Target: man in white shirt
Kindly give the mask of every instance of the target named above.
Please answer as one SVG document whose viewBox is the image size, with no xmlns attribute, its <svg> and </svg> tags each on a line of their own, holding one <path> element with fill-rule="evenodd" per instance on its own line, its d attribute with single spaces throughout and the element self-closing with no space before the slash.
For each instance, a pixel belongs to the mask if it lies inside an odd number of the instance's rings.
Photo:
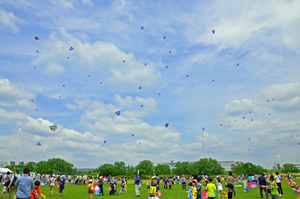
<svg viewBox="0 0 300 199">
<path fill-rule="evenodd" d="M 276 172 L 275 181 L 278 187 L 279 196 L 281 196 L 283 193 L 281 185 L 281 177 L 279 176 L 279 172 Z"/>
</svg>

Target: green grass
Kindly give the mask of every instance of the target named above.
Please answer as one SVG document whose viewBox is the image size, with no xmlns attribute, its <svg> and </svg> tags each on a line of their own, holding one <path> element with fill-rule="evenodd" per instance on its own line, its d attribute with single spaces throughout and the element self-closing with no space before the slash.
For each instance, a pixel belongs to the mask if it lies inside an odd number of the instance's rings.
<svg viewBox="0 0 300 199">
<path fill-rule="evenodd" d="M 76 185 L 72 184 L 70 185 L 66 185 L 64 190 L 63 197 L 59 197 L 59 194 L 57 189 L 54 190 L 53 197 L 49 197 L 49 187 L 41 187 L 42 193 L 48 197 L 46 198 L 51 198 L 56 199 L 54 198 L 75 199 L 80 199 L 87 198 L 87 194 L 88 190 L 87 185 Z M 186 199 L 187 197 L 186 190 L 182 190 L 180 185 L 172 185 L 172 190 L 163 190 L 163 184 L 159 184 L 162 189 L 162 198 L 171 199 Z M 108 185 L 104 184 L 104 196 L 98 196 L 93 193 L 93 198 L 104 198 L 102 199 L 109 198 L 135 198 L 134 186 L 133 184 L 129 184 L 125 195 L 113 196 L 109 196 Z M 243 188 L 237 187 L 235 189 L 237 194 L 236 199 L 245 199 L 260 198 L 259 188 L 255 188 L 245 193 L 243 192 Z M 288 184 L 286 182 L 282 182 L 283 189 L 284 195 L 279 199 L 292 199 L 299 198 L 299 195 L 295 194 Z M 139 197 L 144 199 L 148 198 L 146 184 L 142 184 L 141 197 Z M 299 186 L 300 184 L 300 179 L 296 180 Z M 223 185 L 223 189 L 226 190 L 225 185 Z"/>
</svg>

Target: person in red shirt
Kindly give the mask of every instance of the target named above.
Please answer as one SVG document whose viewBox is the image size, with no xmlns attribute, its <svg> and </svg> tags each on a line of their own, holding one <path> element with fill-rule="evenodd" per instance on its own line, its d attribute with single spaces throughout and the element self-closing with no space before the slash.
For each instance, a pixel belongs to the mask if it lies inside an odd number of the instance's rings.
<svg viewBox="0 0 300 199">
<path fill-rule="evenodd" d="M 40 186 L 40 182 L 39 181 L 35 181 L 34 185 L 35 185 L 33 190 L 32 190 L 30 199 L 37 199 L 39 195 L 40 195 L 45 198 L 46 198 L 46 196 L 42 194 L 42 193 L 39 187 Z"/>
</svg>

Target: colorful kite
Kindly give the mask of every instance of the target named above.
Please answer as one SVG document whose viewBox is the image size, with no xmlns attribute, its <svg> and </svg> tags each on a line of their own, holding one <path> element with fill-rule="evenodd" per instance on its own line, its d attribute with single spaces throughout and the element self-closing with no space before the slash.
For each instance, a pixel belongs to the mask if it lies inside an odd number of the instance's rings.
<svg viewBox="0 0 300 199">
<path fill-rule="evenodd" d="M 212 82 L 214 82 L 214 79 L 212 79 Z"/>
<path fill-rule="evenodd" d="M 239 63 L 235 64 L 238 66 L 239 66 Z"/>
<path fill-rule="evenodd" d="M 158 93 L 159 96 L 162 94 Z"/>
<path fill-rule="evenodd" d="M 166 122 L 165 127 L 168 127 L 169 125 L 169 123 L 167 123 Z"/>
<path fill-rule="evenodd" d="M 65 87 L 65 84 L 61 85 L 64 87 Z"/>
<path fill-rule="evenodd" d="M 39 142 L 35 145 L 40 146 L 41 146 L 41 143 Z"/>
<path fill-rule="evenodd" d="M 90 75 L 87 76 L 90 77 Z"/>
<path fill-rule="evenodd" d="M 71 46 L 69 50 L 71 51 L 75 49 Z"/>
<path fill-rule="evenodd" d="M 115 112 L 116 115 L 119 116 L 120 115 L 120 111 Z"/>
<path fill-rule="evenodd" d="M 40 51 L 36 50 L 37 53 Z"/>
<path fill-rule="evenodd" d="M 138 143 L 141 144 L 141 142 Z"/>
<path fill-rule="evenodd" d="M 166 39 L 166 36 L 163 36 L 163 39 Z"/>
<path fill-rule="evenodd" d="M 148 63 L 144 63 L 144 66 L 148 65 L 146 64 Z"/>
<path fill-rule="evenodd" d="M 140 29 L 143 30 L 144 28 L 144 26 L 141 26 Z"/>
<path fill-rule="evenodd" d="M 274 100 L 274 98 L 271 99 Z"/>
<path fill-rule="evenodd" d="M 33 102 L 33 99 L 30 100 Z"/>
<path fill-rule="evenodd" d="M 250 120 L 253 121 L 253 119 Z"/>
<path fill-rule="evenodd" d="M 251 138 L 248 138 L 249 141 Z"/>
<path fill-rule="evenodd" d="M 172 51 L 169 51 L 170 54 Z"/>
<path fill-rule="evenodd" d="M 102 84 L 102 82 L 99 83 Z"/>
<path fill-rule="evenodd" d="M 251 111 L 248 112 L 251 113 Z"/>
<path fill-rule="evenodd" d="M 189 75 L 186 75 L 186 77 L 189 77 Z"/>
<path fill-rule="evenodd" d="M 212 30 L 212 33 L 215 34 L 215 30 Z"/>
<path fill-rule="evenodd" d="M 269 100 L 266 101 L 269 102 Z"/>
<path fill-rule="evenodd" d="M 66 58 L 69 59 L 69 57 Z"/>
<path fill-rule="evenodd" d="M 133 138 L 134 135 L 135 134 L 131 134 Z"/>
<path fill-rule="evenodd" d="M 169 66 L 165 66 L 166 70 L 168 67 Z"/>
<path fill-rule="evenodd" d="M 35 110 L 38 111 L 38 109 Z"/>
<path fill-rule="evenodd" d="M 35 40 L 39 40 L 39 38 L 38 37 L 34 37 Z"/>
<path fill-rule="evenodd" d="M 108 141 L 104 140 L 104 144 L 105 143 Z"/>
<path fill-rule="evenodd" d="M 245 117 L 242 118 L 245 119 Z"/>
<path fill-rule="evenodd" d="M 56 131 L 57 127 L 56 125 L 51 125 L 53 126 L 49 126 L 50 130 L 55 131 Z"/>
<path fill-rule="evenodd" d="M 202 131 L 206 130 L 204 129 L 206 128 L 202 128 Z"/>
<path fill-rule="evenodd" d="M 143 105 L 140 106 L 143 107 Z"/>
<path fill-rule="evenodd" d="M 61 98 L 61 96 L 58 97 Z"/>
<path fill-rule="evenodd" d="M 123 63 L 125 63 L 125 60 L 123 60 Z"/>
<path fill-rule="evenodd" d="M 139 85 L 139 89 L 142 89 L 141 85 L 140 87 Z"/>
</svg>

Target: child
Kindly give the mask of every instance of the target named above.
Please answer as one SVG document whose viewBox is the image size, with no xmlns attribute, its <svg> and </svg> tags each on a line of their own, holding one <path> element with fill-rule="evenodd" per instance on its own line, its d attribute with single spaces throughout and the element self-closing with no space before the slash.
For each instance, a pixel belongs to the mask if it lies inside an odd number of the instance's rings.
<svg viewBox="0 0 300 199">
<path fill-rule="evenodd" d="M 209 180 L 209 183 L 207 184 L 207 188 L 204 188 L 205 191 L 208 191 L 208 199 L 215 199 L 215 193 L 214 193 L 216 190 L 216 186 L 212 183 L 213 179 L 213 178 L 210 177 L 208 180 Z"/>
<path fill-rule="evenodd" d="M 62 179 L 60 182 L 59 189 L 59 193 L 61 197 L 63 196 L 64 182 Z"/>
<path fill-rule="evenodd" d="M 6 190 L 6 186 L 4 186 L 3 189 L 2 194 L 0 196 L 1 198 L 3 196 L 5 199 Z"/>
<path fill-rule="evenodd" d="M 171 190 L 172 184 L 172 178 L 169 178 L 169 190 Z"/>
<path fill-rule="evenodd" d="M 197 178 L 198 184 L 197 182 L 196 187 L 197 199 L 201 199 L 202 198 L 202 194 L 201 189 L 202 191 L 203 185 L 201 184 L 202 178 L 201 176 Z"/>
<path fill-rule="evenodd" d="M 35 181 L 34 186 L 35 184 L 33 191 L 31 191 L 31 195 L 30 199 L 37 199 L 39 195 L 40 195 L 45 198 L 46 198 L 46 196 L 42 194 L 42 193 L 39 187 L 40 185 L 40 181 Z"/>
<path fill-rule="evenodd" d="M 227 187 L 228 191 L 229 192 L 224 192 L 223 190 L 222 195 L 227 195 L 228 197 L 228 199 L 234 199 L 233 188 L 233 184 L 229 183 L 224 187 Z"/>
<path fill-rule="evenodd" d="M 120 193 L 121 195 L 122 191 L 125 196 L 125 184 L 124 180 L 122 180 Z"/>
<path fill-rule="evenodd" d="M 196 179 L 195 182 L 193 179 L 192 184 L 193 189 L 192 192 L 193 198 L 196 199 L 197 197 L 196 183 Z"/>
<path fill-rule="evenodd" d="M 260 186 L 263 187 L 271 189 L 271 193 L 272 199 L 279 199 L 279 195 L 278 188 L 279 188 L 275 181 L 274 182 L 274 177 L 272 174 L 270 177 L 270 183 L 266 186 Z"/>
<path fill-rule="evenodd" d="M 245 177 L 244 177 L 243 181 L 244 187 L 244 193 L 247 191 L 245 190 L 247 187 L 247 181 Z"/>
<path fill-rule="evenodd" d="M 88 194 L 87 199 L 89 199 L 89 196 L 91 196 L 91 199 L 92 199 L 92 196 L 94 191 L 93 187 L 94 183 L 94 178 L 91 180 L 89 180 L 88 187 Z"/>
<path fill-rule="evenodd" d="M 187 194 L 188 192 L 188 197 L 186 198 L 190 199 L 194 199 L 192 193 L 193 190 L 192 183 L 191 181 L 188 185 L 189 187 L 189 191 L 186 191 Z"/>
<path fill-rule="evenodd" d="M 159 195 L 160 188 L 158 184 L 156 182 L 157 177 L 155 176 L 154 175 L 151 179 L 151 182 L 149 186 L 148 185 L 148 190 L 149 198 L 156 199 L 158 199 L 158 195 Z"/>
<path fill-rule="evenodd" d="M 218 180 L 217 184 L 218 190 L 218 198 L 220 199 L 220 197 L 222 194 L 223 189 L 221 180 L 220 179 L 219 177 Z M 224 199 L 224 195 L 222 198 Z"/>
</svg>

